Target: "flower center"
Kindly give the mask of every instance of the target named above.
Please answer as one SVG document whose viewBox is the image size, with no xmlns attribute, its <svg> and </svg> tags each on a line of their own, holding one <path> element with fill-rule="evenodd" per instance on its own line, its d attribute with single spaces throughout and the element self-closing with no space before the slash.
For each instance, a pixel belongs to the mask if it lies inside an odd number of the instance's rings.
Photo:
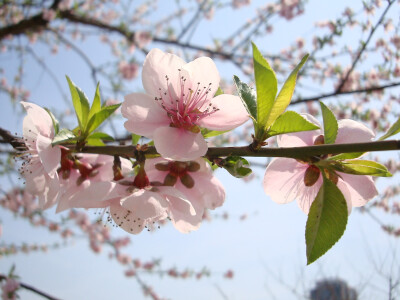
<svg viewBox="0 0 400 300">
<path fill-rule="evenodd" d="M 186 162 L 174 161 L 172 162 L 167 162 L 157 163 L 155 166 L 156 169 L 160 171 L 167 171 L 168 173 L 164 180 L 164 185 L 170 186 L 174 186 L 179 178 L 184 186 L 188 188 L 192 188 L 195 183 L 192 177 L 188 172 L 194 172 L 199 171 L 200 167 L 199 163 L 192 161 Z"/>
<path fill-rule="evenodd" d="M 196 133 L 200 132 L 200 128 L 197 124 L 198 121 L 210 115 L 219 110 L 219 109 L 212 104 L 209 99 L 212 83 L 205 86 L 198 82 L 195 89 L 185 86 L 187 83 L 185 77 L 181 75 L 181 71 L 179 68 L 179 90 L 175 91 L 169 80 L 169 76 L 165 76 L 167 84 L 167 90 L 164 91 L 159 87 L 159 97 L 155 97 L 155 99 L 166 112 L 171 121 L 170 126 L 172 127 L 181 128 Z"/>
<path fill-rule="evenodd" d="M 321 169 L 315 165 L 316 163 L 329 157 L 329 155 L 319 155 L 321 156 L 313 157 L 309 160 L 311 161 L 303 162 L 305 161 L 299 161 L 299 162 L 307 164 L 308 166 L 304 175 L 304 182 L 305 186 L 310 187 L 314 185 L 318 180 L 321 173 Z M 328 169 L 323 168 L 322 170 L 327 178 L 333 182 L 333 183 L 337 184 L 339 178 L 335 171 Z M 319 135 L 314 141 L 314 145 L 323 145 L 324 143 L 324 135 Z"/>
</svg>

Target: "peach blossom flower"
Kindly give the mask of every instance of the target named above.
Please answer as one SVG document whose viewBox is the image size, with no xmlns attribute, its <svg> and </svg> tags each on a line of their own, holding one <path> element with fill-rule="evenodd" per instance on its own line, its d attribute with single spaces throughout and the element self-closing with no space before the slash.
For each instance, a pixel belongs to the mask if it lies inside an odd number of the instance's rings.
<svg viewBox="0 0 400 300">
<path fill-rule="evenodd" d="M 263 184 L 265 192 L 273 201 L 281 204 L 290 202 L 296 199 L 299 206 L 307 215 L 311 205 L 318 193 L 323 181 L 319 168 L 310 163 L 301 162 L 297 160 L 288 158 L 274 158 L 267 167 L 264 178 Z M 354 175 L 337 172 L 337 186 L 342 192 L 346 200 L 349 212 L 350 212 L 352 207 L 357 207 L 365 205 L 372 198 L 378 194 L 371 176 L 361 175 Z M 338 120 L 338 133 L 335 143 L 353 143 L 370 141 L 374 138 L 374 133 L 362 124 L 349 119 Z M 323 139 L 323 132 L 320 130 L 309 131 L 283 135 L 278 137 L 278 143 L 279 147 L 291 147 L 308 146 L 320 143 Z M 306 114 L 304 115 L 309 121 L 318 125 L 317 120 L 311 116 Z M 312 177 L 313 180 L 308 180 Z"/>
<path fill-rule="evenodd" d="M 56 203 L 59 186 L 59 181 L 57 171 L 61 155 L 60 148 L 51 144 L 55 134 L 51 117 L 44 109 L 35 104 L 26 102 L 20 102 L 27 112 L 27 116 L 23 119 L 23 133 L 25 145 L 28 149 L 23 157 L 24 161 L 20 169 L 21 174 L 26 178 L 26 190 L 32 194 L 38 196 L 39 200 L 39 204 L 42 209 L 48 208 Z"/>
<path fill-rule="evenodd" d="M 142 81 L 146 93 L 135 93 L 127 95 L 122 105 L 122 115 L 129 120 L 125 122 L 125 127 L 128 131 L 154 139 L 156 149 L 163 157 L 180 160 L 192 160 L 205 154 L 207 150 L 207 145 L 200 131 L 200 127 L 218 131 L 230 130 L 242 124 L 248 120 L 248 115 L 239 97 L 225 94 L 213 97 L 218 88 L 220 80 L 218 71 L 214 63 L 210 58 L 204 57 L 199 58 L 189 63 L 185 63 L 182 59 L 172 54 L 166 53 L 158 49 L 152 49 L 146 57 L 143 68 Z"/>
</svg>

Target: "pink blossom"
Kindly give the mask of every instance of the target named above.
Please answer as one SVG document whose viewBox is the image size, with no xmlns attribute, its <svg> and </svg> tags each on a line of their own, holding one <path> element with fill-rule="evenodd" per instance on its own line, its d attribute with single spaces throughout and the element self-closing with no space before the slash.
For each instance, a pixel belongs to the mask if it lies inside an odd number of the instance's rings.
<svg viewBox="0 0 400 300">
<path fill-rule="evenodd" d="M 61 178 L 60 180 L 61 188 L 58 201 L 57 212 L 60 212 L 66 209 L 77 207 L 89 208 L 98 207 L 101 202 L 97 201 L 96 197 L 81 193 L 85 190 L 90 190 L 89 187 L 96 182 L 110 182 L 116 177 L 113 170 L 114 160 L 113 156 L 92 154 L 82 154 L 77 157 L 72 156 L 63 149 L 62 152 L 61 166 L 59 170 Z M 131 169 L 131 163 L 125 159 L 121 159 L 122 173 L 128 173 Z M 107 193 L 107 191 L 100 190 L 102 192 Z"/>
<path fill-rule="evenodd" d="M 39 204 L 43 210 L 55 204 L 57 197 L 59 186 L 59 182 L 57 170 L 61 155 L 60 147 L 56 146 L 54 148 L 51 144 L 54 136 L 54 130 L 52 120 L 49 114 L 42 108 L 35 104 L 26 102 L 20 102 L 27 112 L 27 116 L 23 119 L 23 133 L 25 145 L 28 149 L 23 157 L 24 161 L 20 169 L 21 174 L 26 178 L 26 190 L 30 193 L 39 197 Z"/>
<path fill-rule="evenodd" d="M 56 15 L 56 12 L 54 10 L 50 9 L 43 9 L 42 11 L 42 15 L 43 19 L 49 22 L 55 19 Z"/>
<path fill-rule="evenodd" d="M 137 31 L 134 36 L 135 41 L 140 49 L 146 46 L 152 41 L 152 37 L 150 32 L 142 31 Z"/>
<path fill-rule="evenodd" d="M 322 184 L 323 180 L 319 169 L 311 163 L 301 162 L 297 160 L 288 158 L 276 158 L 271 161 L 266 170 L 263 183 L 265 192 L 274 201 L 281 204 L 290 202 L 296 199 L 300 208 L 307 214 Z M 372 198 L 378 194 L 371 176 L 361 175 L 354 175 L 336 172 L 336 176 L 332 175 L 337 181 L 337 186 L 342 192 L 346 200 L 349 212 L 350 213 L 352 206 L 357 207 L 365 205 Z M 371 141 L 374 137 L 374 133 L 363 125 L 355 121 L 347 119 L 337 121 L 339 128 L 335 143 L 354 143 Z M 323 143 L 323 132 L 320 130 L 301 132 L 279 136 L 278 141 L 279 147 L 291 147 L 308 146 Z M 316 119 L 309 115 L 303 115 L 310 121 L 319 125 Z"/>
<path fill-rule="evenodd" d="M 7 278 L 5 282 L 6 283 L 3 283 L 1 288 L 2 290 L 2 299 L 5 300 L 12 300 L 17 299 L 17 295 L 16 292 L 17 290 L 20 286 L 19 282 L 16 279 L 12 278 Z"/>
<path fill-rule="evenodd" d="M 209 165 L 201 157 L 193 161 L 186 162 L 176 161 L 172 161 L 161 158 L 146 161 L 146 171 L 151 182 L 159 182 L 165 185 L 172 186 L 184 195 L 185 199 L 189 201 L 194 208 L 196 214 L 191 216 L 180 215 L 182 220 L 177 219 L 176 214 L 173 223 L 181 228 L 185 228 L 184 232 L 198 229 L 206 209 L 213 209 L 223 205 L 225 198 L 225 191 L 223 186 L 219 180 L 214 176 Z M 191 221 L 189 223 L 187 217 L 191 217 Z M 174 202 L 170 204 L 174 207 Z"/>
<path fill-rule="evenodd" d="M 156 149 L 163 157 L 180 160 L 192 160 L 205 154 L 207 150 L 207 145 L 200 131 L 200 127 L 221 131 L 230 130 L 242 124 L 248 119 L 248 115 L 240 100 L 237 96 L 223 94 L 213 98 L 213 94 L 217 91 L 220 80 L 219 74 L 214 63 L 210 58 L 202 57 L 188 63 L 173 54 L 165 53 L 158 49 L 152 49 L 146 58 L 143 66 L 142 81 L 146 93 L 134 93 L 126 96 L 121 109 L 123 116 L 129 120 L 125 122 L 125 128 L 129 131 L 154 139 Z"/>
<path fill-rule="evenodd" d="M 169 186 L 153 186 L 149 181 L 143 167 L 141 167 L 137 176 L 129 176 L 118 182 L 103 181 L 95 182 L 79 193 L 79 200 L 74 202 L 74 207 L 107 207 L 109 215 L 109 221 L 113 220 L 117 225 L 129 233 L 138 234 L 145 228 L 151 229 L 155 223 L 169 217 L 173 220 L 186 216 L 186 222 L 191 222 L 191 216 L 196 214 L 192 206 L 179 191 Z M 174 222 L 175 227 L 180 231 L 184 231 L 184 227 Z"/>
<path fill-rule="evenodd" d="M 138 73 L 139 67 L 137 64 L 133 63 L 129 63 L 125 61 L 121 61 L 118 66 L 119 71 L 122 75 L 123 78 L 127 80 L 131 80 L 137 77 Z"/>
<path fill-rule="evenodd" d="M 243 6 L 247 6 L 247 5 L 251 4 L 251 0 L 232 0 L 232 4 L 233 8 L 237 9 Z"/>
</svg>

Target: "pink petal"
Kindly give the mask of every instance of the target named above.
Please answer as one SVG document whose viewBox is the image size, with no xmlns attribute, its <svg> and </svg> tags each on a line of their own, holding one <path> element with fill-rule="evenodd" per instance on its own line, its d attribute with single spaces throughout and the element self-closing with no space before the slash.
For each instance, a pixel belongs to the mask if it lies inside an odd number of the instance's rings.
<svg viewBox="0 0 400 300">
<path fill-rule="evenodd" d="M 27 112 L 26 118 L 30 119 L 29 124 L 33 124 L 37 131 L 37 132 L 46 137 L 53 138 L 54 134 L 53 124 L 50 115 L 42 108 L 34 103 L 21 101 L 23 102 L 20 102 Z M 26 129 L 24 125 L 24 135 L 26 130 L 33 129 L 31 128 L 27 128 Z"/>
<path fill-rule="evenodd" d="M 194 210 L 193 207 L 189 201 L 183 199 L 169 196 L 168 198 L 170 205 L 169 207 L 173 224 L 176 229 L 183 233 L 188 233 L 199 228 L 203 217 L 203 210 L 197 214 L 190 214 L 191 210 Z"/>
<path fill-rule="evenodd" d="M 147 93 L 151 95 L 153 99 L 160 96 L 160 89 L 163 93 L 168 90 L 168 83 L 172 85 L 175 91 L 179 91 L 180 82 L 179 75 L 179 70 L 187 63 L 177 56 L 172 54 L 163 52 L 159 49 L 152 49 L 148 54 L 144 62 L 142 74 L 142 82 L 145 89 Z M 166 76 L 168 76 L 169 80 L 166 80 Z"/>
<path fill-rule="evenodd" d="M 322 183 L 321 176 L 318 180 L 311 188 L 304 185 L 304 175 L 308 165 L 302 164 L 293 159 L 283 158 L 276 158 L 271 161 L 266 170 L 263 183 L 265 192 L 276 203 L 282 204 L 290 202 L 297 198 L 298 204 L 303 211 L 307 213 L 312 202 L 315 198 Z"/>
<path fill-rule="evenodd" d="M 133 93 L 125 96 L 125 100 L 122 104 L 121 112 L 124 117 L 128 119 L 124 125 L 127 130 L 136 134 L 152 138 L 154 131 L 161 126 L 168 126 L 171 122 L 166 113 L 160 106 L 153 97 L 146 94 L 138 93 Z"/>
<path fill-rule="evenodd" d="M 140 218 L 152 220 L 155 219 L 166 218 L 167 216 L 166 211 L 167 203 L 165 199 L 158 193 L 142 189 L 135 191 L 127 197 L 121 199 L 121 206 L 133 212 L 133 214 L 137 214 Z"/>
<path fill-rule="evenodd" d="M 117 225 L 129 233 L 135 234 L 139 234 L 144 228 L 146 226 L 144 225 L 145 221 L 144 219 L 139 220 L 135 218 L 131 218 L 129 210 L 121 206 L 119 202 L 115 202 L 110 205 L 110 214 L 116 225 Z"/>
<path fill-rule="evenodd" d="M 205 57 L 200 57 L 191 62 L 185 64 L 182 68 L 185 72 L 182 71 L 182 75 L 187 79 L 185 86 L 185 88 L 190 88 L 195 91 L 198 87 L 198 83 L 199 85 L 200 90 L 205 87 L 210 89 L 209 94 L 209 98 L 213 97 L 219 86 L 220 78 L 219 73 L 215 64 L 211 58 Z"/>
<path fill-rule="evenodd" d="M 60 189 L 59 180 L 57 175 L 56 173 L 56 177 L 53 178 L 47 177 L 44 193 L 38 197 L 39 199 L 39 206 L 43 209 L 47 209 L 51 207 L 57 203 L 59 190 Z"/>
<path fill-rule="evenodd" d="M 219 110 L 204 118 L 199 120 L 198 124 L 202 127 L 209 129 L 221 131 L 230 130 L 235 128 L 241 125 L 249 119 L 249 116 L 239 97 L 227 94 L 223 94 L 216 97 L 211 100 L 212 106 L 218 108 Z"/>
<path fill-rule="evenodd" d="M 36 140 L 36 145 L 39 157 L 43 165 L 44 169 L 49 175 L 50 177 L 54 177 L 60 164 L 61 154 L 61 149 L 57 146 L 53 147 L 51 144 L 51 139 L 43 136 L 39 134 Z"/>
<path fill-rule="evenodd" d="M 341 173 L 339 173 L 350 192 L 350 197 L 352 206 L 357 207 L 363 206 L 370 200 L 378 194 L 374 181 L 373 182 L 372 177 L 364 175 L 356 175 Z"/>
<path fill-rule="evenodd" d="M 348 210 L 348 214 L 350 215 L 353 205 L 351 199 L 352 195 L 351 194 L 351 190 L 350 192 L 349 187 L 340 177 L 337 184 L 337 186 L 341 191 L 346 201 L 347 206 Z"/>
<path fill-rule="evenodd" d="M 195 209 L 190 201 L 186 200 L 184 196 L 176 189 L 171 187 L 159 187 L 161 193 L 162 193 L 166 196 L 169 203 L 169 209 L 171 218 L 174 225 L 176 229 L 183 233 L 187 233 L 194 230 L 198 229 L 202 220 L 204 209 Z"/>
<path fill-rule="evenodd" d="M 43 165 L 41 164 L 40 160 L 36 157 L 37 158 L 32 158 L 29 163 L 29 166 L 23 175 L 25 177 L 26 181 L 25 187 L 28 192 L 34 195 L 39 195 L 44 192 L 45 187 L 46 183 L 46 176 L 49 177 L 44 171 Z"/>
<path fill-rule="evenodd" d="M 279 135 L 277 139 L 277 144 L 278 142 L 279 147 L 295 147 L 308 146 L 312 146 L 316 137 L 322 134 L 322 130 L 314 130 L 312 131 L 306 131 Z M 317 120 L 312 116 L 308 114 L 301 114 L 305 119 L 312 123 L 313 123 L 318 126 L 321 127 L 321 126 Z"/>
<path fill-rule="evenodd" d="M 186 161 L 193 160 L 206 154 L 208 148 L 206 143 L 201 133 L 194 133 L 181 129 L 170 127 L 161 127 L 154 132 L 154 140 L 155 146 L 158 152 L 165 158 L 170 158 L 170 159 Z"/>
<path fill-rule="evenodd" d="M 210 173 L 203 173 L 197 172 L 190 173 L 195 182 L 194 188 L 190 189 L 185 188 L 188 195 L 198 190 L 202 196 L 202 200 L 204 208 L 211 209 L 222 206 L 225 200 L 225 190 L 221 182 L 214 176 Z M 193 196 L 188 196 L 189 200 L 198 198 L 194 194 Z"/>
<path fill-rule="evenodd" d="M 106 207 L 110 205 L 111 199 L 121 196 L 121 192 L 116 189 L 116 183 L 112 182 L 96 182 L 84 181 L 82 184 L 84 188 L 76 189 L 71 187 L 60 197 L 56 211 L 57 213 L 67 209 L 74 208 L 99 208 Z"/>
<path fill-rule="evenodd" d="M 361 123 L 348 119 L 338 120 L 338 132 L 335 143 L 339 144 L 340 143 L 350 143 L 367 142 L 372 140 L 376 136 L 371 130 Z"/>
</svg>

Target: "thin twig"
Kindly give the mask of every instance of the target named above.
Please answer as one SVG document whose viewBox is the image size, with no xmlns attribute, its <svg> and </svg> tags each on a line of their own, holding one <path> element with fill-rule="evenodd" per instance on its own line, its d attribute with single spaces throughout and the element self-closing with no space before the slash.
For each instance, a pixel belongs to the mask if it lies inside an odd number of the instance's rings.
<svg viewBox="0 0 400 300">
<path fill-rule="evenodd" d="M 385 16 L 389 10 L 391 6 L 395 1 L 393 0 L 392 1 L 388 0 L 388 5 L 378 21 L 376 25 L 372 28 L 368 37 L 366 41 L 362 43 L 362 46 L 354 60 L 351 67 L 348 71 L 336 90 L 336 92 L 340 92 L 343 87 L 347 81 L 349 77 L 355 68 L 356 65 L 360 59 L 361 56 L 370 41 L 376 30 L 380 25 L 383 21 Z"/>
<path fill-rule="evenodd" d="M 52 300 L 59 300 L 59 298 L 54 297 L 46 293 L 41 291 L 36 288 L 22 282 L 18 281 L 20 287 L 35 293 L 47 299 Z M 9 277 L 0 274 L 0 282 L 1 280 L 5 280 Z"/>
</svg>

